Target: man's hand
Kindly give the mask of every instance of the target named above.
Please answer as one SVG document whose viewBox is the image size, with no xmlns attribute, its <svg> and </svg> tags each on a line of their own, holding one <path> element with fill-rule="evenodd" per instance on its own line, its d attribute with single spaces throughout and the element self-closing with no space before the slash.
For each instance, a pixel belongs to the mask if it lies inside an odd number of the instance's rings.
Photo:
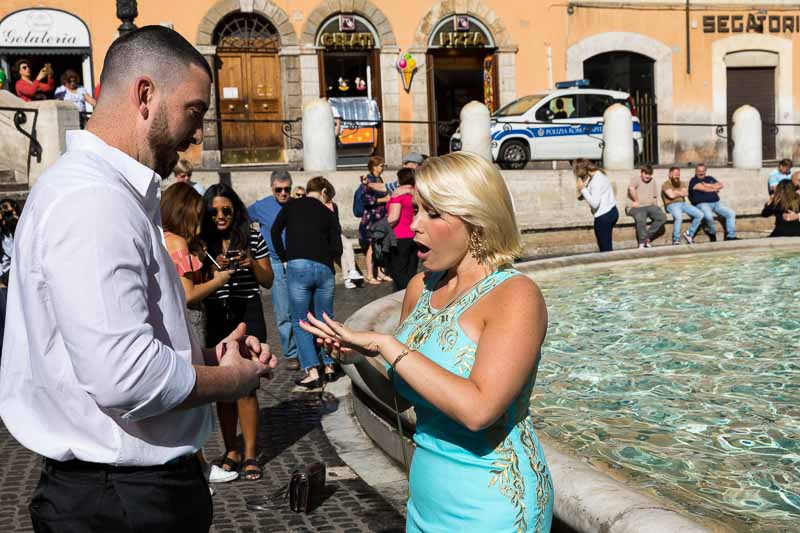
<svg viewBox="0 0 800 533">
<path fill-rule="evenodd" d="M 260 378 L 271 374 L 271 370 L 277 365 L 277 361 L 271 354 L 268 346 L 264 345 L 264 349 L 259 345 L 259 355 L 250 359 L 244 357 L 240 350 L 240 344 L 232 340 L 224 343 L 226 357 L 220 361 L 220 368 L 224 368 L 232 372 L 235 385 L 231 399 L 236 399 L 246 396 L 259 386 Z"/>
<path fill-rule="evenodd" d="M 638 201 L 632 201 L 630 204 L 629 208 L 636 208 L 640 207 L 640 205 Z"/>
</svg>

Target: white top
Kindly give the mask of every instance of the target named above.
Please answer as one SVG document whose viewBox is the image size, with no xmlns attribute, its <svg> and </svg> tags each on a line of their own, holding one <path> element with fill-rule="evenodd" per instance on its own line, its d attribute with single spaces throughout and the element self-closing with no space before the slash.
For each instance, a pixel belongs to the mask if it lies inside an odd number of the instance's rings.
<svg viewBox="0 0 800 533">
<path fill-rule="evenodd" d="M 59 99 L 63 99 L 63 101 L 70 102 L 81 112 L 86 112 L 87 108 L 86 106 L 85 95 L 90 94 L 88 90 L 82 86 L 78 86 L 74 92 L 72 92 L 64 86 L 62 85 L 54 93 L 55 98 Z"/>
<path fill-rule="evenodd" d="M 67 153 L 41 175 L 33 187 L 16 230 L 0 374 L 0 416 L 12 435 L 24 446 L 44 456 L 61 461 L 73 459 L 116 465 L 157 465 L 199 449 L 210 434 L 212 420 L 209 405 L 187 410 L 176 410 L 194 387 L 196 376 L 192 364 L 203 364 L 202 350 L 187 324 L 184 292 L 163 240 L 159 207 L 161 178 L 153 171 L 86 131 L 67 131 Z"/>
<path fill-rule="evenodd" d="M 590 206 L 592 212 L 595 218 L 602 216 L 608 212 L 616 206 L 616 202 L 610 182 L 607 176 L 602 171 L 596 171 L 588 185 L 582 189 L 581 194 Z"/>
</svg>

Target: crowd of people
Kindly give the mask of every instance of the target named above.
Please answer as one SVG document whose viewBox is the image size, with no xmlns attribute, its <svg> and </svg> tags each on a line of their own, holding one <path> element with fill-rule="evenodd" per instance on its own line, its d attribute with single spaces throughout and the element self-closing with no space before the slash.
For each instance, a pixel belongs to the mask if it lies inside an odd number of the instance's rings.
<svg viewBox="0 0 800 533">
<path fill-rule="evenodd" d="M 269 347 L 261 291 L 269 288 L 286 367 L 305 373 L 294 382 L 302 389 L 315 389 L 336 378 L 336 364 L 368 363 L 416 408 L 415 452 L 409 479 L 407 531 L 550 531 L 554 498 L 553 482 L 528 408 L 547 328 L 547 307 L 536 283 L 511 266 L 523 250 L 510 193 L 499 170 L 478 155 L 462 152 L 429 158 L 410 152 L 395 180 L 384 182 L 384 159 L 372 157 L 354 195 L 353 214 L 360 218 L 359 245 L 369 256 L 363 277 L 368 284 L 391 279 L 396 289 L 405 289 L 398 327 L 392 334 L 352 330 L 334 318 L 335 264 L 340 261 L 346 281 L 359 282 L 352 244 L 342 233 L 334 185 L 321 175 L 294 189 L 290 172 L 277 170 L 270 175 L 271 194 L 247 207 L 231 186 L 219 182 L 205 190 L 192 180 L 192 167 L 176 155 L 201 141 L 213 74 L 205 58 L 179 34 L 163 26 L 147 26 L 119 37 L 108 50 L 101 79 L 105 93 L 86 129 L 67 132 L 67 152 L 37 179 L 22 215 L 13 200 L 1 201 L 3 275 L 11 271 L 6 353 L 0 371 L 0 416 L 17 441 L 44 457 L 40 481 L 29 507 L 34 531 L 208 531 L 213 518 L 208 481 L 259 480 L 263 474 L 258 458 L 259 407 L 256 391 L 278 364 Z M 675 166 L 659 189 L 648 166 L 628 183 L 626 212 L 634 221 L 640 247 L 649 248 L 667 221 L 657 202 L 674 218 L 673 243 L 692 242 L 702 223 L 713 238 L 717 214 L 725 220 L 725 239 L 736 239 L 735 214 L 719 200 L 723 185 L 700 164 L 687 184 Z M 611 184 L 601 168 L 581 159 L 574 166 L 577 194 L 591 206 L 600 250 L 612 250 L 612 229 L 620 218 Z M 765 211 L 786 234 L 799 226 L 798 171 L 776 181 Z M 210 404 L 216 405 L 225 452 L 219 465 L 209 465 L 201 451 L 213 427 Z M 172 171 L 177 181 L 161 193 L 161 178 Z M 688 231 L 680 233 L 684 212 L 692 219 Z M 242 449 L 238 446 L 237 425 L 242 429 Z"/>
<path fill-rule="evenodd" d="M 653 176 L 653 169 L 649 164 L 639 168 L 639 175 L 631 179 L 626 190 L 626 204 L 625 213 L 633 219 L 639 248 L 651 248 L 656 237 L 661 234 L 667 222 L 666 214 L 671 214 L 673 221 L 672 245 L 681 245 L 681 237 L 691 245 L 702 223 L 710 241 L 717 241 L 716 216 L 724 220 L 725 240 L 738 240 L 736 233 L 736 216 L 734 211 L 721 202 L 719 193 L 724 187 L 723 183 L 707 173 L 706 164 L 697 164 L 692 178 L 688 182 L 681 180 L 681 169 L 676 166 L 670 167 L 667 178 L 659 187 Z M 589 160 L 577 160 L 573 166 L 579 199 L 588 202 L 594 216 L 594 228 L 598 246 L 601 252 L 613 250 L 613 229 L 619 218 L 616 199 L 610 181 L 603 171 Z M 681 232 L 684 213 L 692 220 L 686 232 Z M 663 208 L 659 207 L 659 199 Z"/>
</svg>

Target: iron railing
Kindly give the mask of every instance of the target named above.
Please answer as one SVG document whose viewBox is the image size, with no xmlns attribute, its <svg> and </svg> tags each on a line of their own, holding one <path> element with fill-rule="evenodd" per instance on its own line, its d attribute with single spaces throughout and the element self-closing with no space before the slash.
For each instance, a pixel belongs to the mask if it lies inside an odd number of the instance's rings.
<svg viewBox="0 0 800 533">
<path fill-rule="evenodd" d="M 13 113 L 13 123 L 18 132 L 29 139 L 27 159 L 27 167 L 26 174 L 30 175 L 30 161 L 31 157 L 36 157 L 37 163 L 41 163 L 42 157 L 42 147 L 37 139 L 36 128 L 39 110 L 34 108 L 0 107 L 0 112 L 9 112 Z M 33 115 L 30 132 L 26 131 L 22 126 L 28 123 L 28 113 Z"/>
</svg>

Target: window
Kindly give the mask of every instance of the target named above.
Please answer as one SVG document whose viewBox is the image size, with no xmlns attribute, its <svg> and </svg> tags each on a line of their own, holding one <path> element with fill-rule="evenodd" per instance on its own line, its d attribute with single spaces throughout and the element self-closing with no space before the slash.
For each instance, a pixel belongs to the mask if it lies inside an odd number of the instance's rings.
<svg viewBox="0 0 800 533">
<path fill-rule="evenodd" d="M 606 109 L 614 103 L 614 100 L 612 96 L 603 94 L 585 94 L 581 96 L 580 118 L 591 118 L 602 117 Z"/>
<path fill-rule="evenodd" d="M 576 114 L 576 95 L 563 95 L 554 98 L 538 109 L 536 113 L 536 119 L 540 121 L 547 121 L 554 120 L 575 118 Z"/>
<path fill-rule="evenodd" d="M 530 95 L 519 98 L 503 107 L 495 113 L 495 117 L 519 116 L 525 113 L 532 108 L 534 104 L 541 100 L 542 96 L 540 95 Z"/>
</svg>

